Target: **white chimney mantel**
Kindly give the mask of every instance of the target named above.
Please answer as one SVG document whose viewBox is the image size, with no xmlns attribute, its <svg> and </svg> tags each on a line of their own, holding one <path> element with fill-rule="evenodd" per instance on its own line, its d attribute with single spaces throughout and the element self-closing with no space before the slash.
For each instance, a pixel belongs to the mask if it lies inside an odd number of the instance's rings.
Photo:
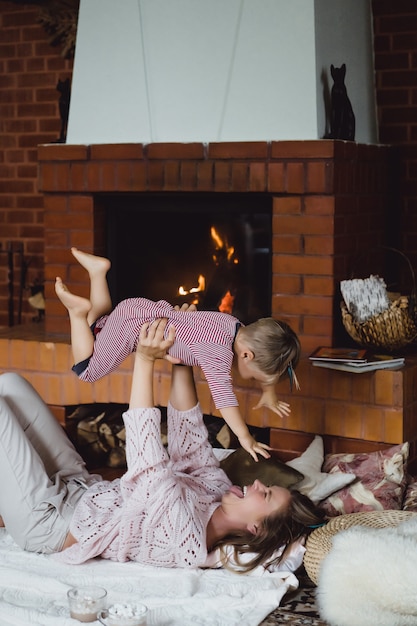
<svg viewBox="0 0 417 626">
<path fill-rule="evenodd" d="M 370 0 L 119 0 L 81 0 L 76 43 L 67 143 L 75 144 L 300 140 L 322 139 L 326 132 L 326 106 L 331 85 L 330 64 L 347 66 L 346 84 L 356 118 L 356 142 L 377 143 L 371 12 Z"/>
</svg>

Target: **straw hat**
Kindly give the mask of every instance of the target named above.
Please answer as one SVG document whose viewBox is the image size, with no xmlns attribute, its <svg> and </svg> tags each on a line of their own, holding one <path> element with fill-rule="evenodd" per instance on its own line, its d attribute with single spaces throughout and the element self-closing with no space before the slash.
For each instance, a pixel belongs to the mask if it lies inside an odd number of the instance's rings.
<svg viewBox="0 0 417 626">
<path fill-rule="evenodd" d="M 333 536 L 340 531 L 345 530 L 354 525 L 361 525 L 376 528 L 394 527 L 416 514 L 415 512 L 399 510 L 385 510 L 383 511 L 377 511 L 361 512 L 342 515 L 331 518 L 328 523 L 321 527 L 314 530 L 309 536 L 306 542 L 306 551 L 304 557 L 304 567 L 310 579 L 317 585 L 321 562 L 331 549 Z"/>
</svg>

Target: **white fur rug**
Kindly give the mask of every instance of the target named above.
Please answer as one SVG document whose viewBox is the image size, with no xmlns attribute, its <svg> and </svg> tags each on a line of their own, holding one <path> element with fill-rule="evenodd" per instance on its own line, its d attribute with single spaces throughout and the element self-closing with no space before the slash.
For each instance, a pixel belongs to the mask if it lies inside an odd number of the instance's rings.
<svg viewBox="0 0 417 626">
<path fill-rule="evenodd" d="M 280 604 L 282 598 L 287 591 L 298 587 L 298 580 L 292 572 L 277 572 L 255 571 L 253 575 L 239 575 L 223 570 L 184 570 L 142 566 L 135 562 L 120 563 L 96 559 L 81 565 L 69 565 L 60 563 L 47 556 L 24 552 L 14 542 L 4 529 L 0 529 L 0 626 L 76 626 L 79 622 L 70 618 L 66 595 L 68 589 L 72 586 L 94 584 L 107 588 L 109 602 L 139 601 L 149 606 L 148 626 L 256 626 Z"/>
<path fill-rule="evenodd" d="M 325 558 L 321 566 L 316 598 L 321 617 L 332 626 L 417 626 L 417 515 L 394 528 L 375 529 L 362 526 L 354 526 L 335 535 L 331 551 Z"/>
</svg>

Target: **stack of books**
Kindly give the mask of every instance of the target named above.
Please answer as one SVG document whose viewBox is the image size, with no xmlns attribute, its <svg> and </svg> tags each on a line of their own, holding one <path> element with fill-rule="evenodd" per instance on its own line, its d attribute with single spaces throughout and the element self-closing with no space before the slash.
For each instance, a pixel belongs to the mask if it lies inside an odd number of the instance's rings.
<svg viewBox="0 0 417 626">
<path fill-rule="evenodd" d="M 357 373 L 363 373 L 381 369 L 400 369 L 404 364 L 406 360 L 402 357 L 394 357 L 390 355 L 370 353 L 367 349 L 319 347 L 311 354 L 309 358 L 314 366 L 343 371 Z"/>
</svg>

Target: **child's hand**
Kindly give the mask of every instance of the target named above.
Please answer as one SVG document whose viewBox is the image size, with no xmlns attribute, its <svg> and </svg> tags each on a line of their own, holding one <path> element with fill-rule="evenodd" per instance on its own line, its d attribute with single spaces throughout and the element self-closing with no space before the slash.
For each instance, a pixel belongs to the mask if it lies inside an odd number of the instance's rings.
<svg viewBox="0 0 417 626">
<path fill-rule="evenodd" d="M 239 441 L 241 445 L 252 457 L 256 461 L 258 461 L 257 453 L 261 454 L 265 458 L 270 458 L 271 455 L 266 451 L 272 448 L 266 444 L 260 443 L 255 440 L 249 433 L 248 435 L 240 437 Z"/>
<path fill-rule="evenodd" d="M 263 407 L 269 408 L 271 410 L 281 417 L 285 417 L 289 415 L 291 411 L 290 405 L 288 403 L 284 402 L 278 400 L 274 390 L 271 388 L 264 390 L 264 391 L 257 405 L 252 408 L 257 409 Z"/>
</svg>

